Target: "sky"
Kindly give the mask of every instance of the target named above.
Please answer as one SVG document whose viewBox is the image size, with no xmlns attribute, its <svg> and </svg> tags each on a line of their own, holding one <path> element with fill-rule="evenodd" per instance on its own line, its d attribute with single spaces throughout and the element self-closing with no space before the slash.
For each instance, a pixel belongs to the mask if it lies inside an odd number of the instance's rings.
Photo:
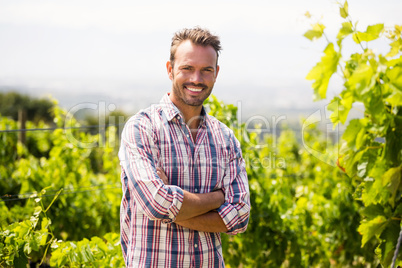
<svg viewBox="0 0 402 268">
<path fill-rule="evenodd" d="M 53 96 L 67 109 L 84 102 L 98 103 L 102 101 L 114 104 L 117 108 L 132 112 L 156 102 L 172 87 L 167 75 L 165 64 L 169 57 L 170 40 L 174 32 L 185 27 L 201 26 L 220 36 L 223 48 L 219 59 L 220 71 L 213 93 L 221 100 L 241 106 L 245 113 L 266 115 L 285 111 L 289 114 L 310 111 L 318 106 L 324 106 L 327 102 L 313 103 L 311 81 L 304 80 L 307 73 L 319 60 L 326 45 L 325 39 L 312 42 L 302 36 L 317 20 L 325 24 L 328 37 L 334 41 L 343 20 L 339 15 L 339 6 L 335 0 L 291 0 L 273 1 L 269 0 L 229 1 L 133 1 L 71 0 L 67 1 L 47 0 L 0 0 L 0 91 L 15 90 L 35 96 Z M 387 27 L 401 23 L 402 0 L 349 0 L 349 11 L 354 21 L 358 21 L 358 28 L 363 31 L 369 24 L 384 23 Z M 329 99 L 343 88 L 335 79 L 328 92 Z M 303 15 L 308 11 L 314 16 L 309 20 Z M 351 40 L 347 45 L 354 46 Z M 380 50 L 384 44 L 379 43 Z"/>
</svg>

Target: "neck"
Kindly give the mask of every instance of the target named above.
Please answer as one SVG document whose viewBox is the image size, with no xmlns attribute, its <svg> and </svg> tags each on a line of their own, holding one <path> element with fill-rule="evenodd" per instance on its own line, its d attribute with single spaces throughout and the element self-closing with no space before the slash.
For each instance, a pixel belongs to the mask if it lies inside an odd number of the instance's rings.
<svg viewBox="0 0 402 268">
<path fill-rule="evenodd" d="M 199 105 L 195 106 L 189 105 L 181 101 L 176 99 L 171 93 L 169 96 L 174 105 L 177 107 L 183 116 L 184 121 L 188 126 L 191 130 L 197 130 L 200 122 L 201 118 L 200 118 L 203 105 Z"/>
<path fill-rule="evenodd" d="M 198 129 L 199 123 L 200 123 L 200 119 L 202 108 L 202 106 L 191 106 L 185 105 L 184 107 L 180 107 L 176 105 L 178 107 L 182 114 L 184 118 L 185 123 L 189 126 L 190 129 L 194 130 Z"/>
<path fill-rule="evenodd" d="M 202 105 L 198 106 L 191 106 L 179 101 L 175 101 L 170 94 L 170 97 L 173 103 L 174 103 L 181 113 L 183 117 L 185 123 L 189 128 L 190 129 L 193 142 L 196 142 L 198 129 L 201 119 L 201 117 Z"/>
</svg>

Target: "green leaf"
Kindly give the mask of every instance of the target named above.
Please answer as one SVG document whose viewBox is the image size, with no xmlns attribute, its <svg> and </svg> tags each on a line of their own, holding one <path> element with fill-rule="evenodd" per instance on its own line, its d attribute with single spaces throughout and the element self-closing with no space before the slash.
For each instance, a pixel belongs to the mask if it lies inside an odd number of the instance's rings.
<svg viewBox="0 0 402 268">
<path fill-rule="evenodd" d="M 19 253 L 18 255 L 14 260 L 14 267 L 17 268 L 26 268 L 28 264 L 28 259 L 26 255 L 24 253 L 24 247 L 22 247 L 19 249 Z"/>
<path fill-rule="evenodd" d="M 385 187 L 390 191 L 391 195 L 389 199 L 389 202 L 393 208 L 395 205 L 395 197 L 401 181 L 401 167 L 396 167 L 388 170 L 382 177 L 382 183 L 384 187 Z"/>
<path fill-rule="evenodd" d="M 372 219 L 377 217 L 378 216 L 386 216 L 384 207 L 380 204 L 376 204 L 374 205 L 370 205 L 364 208 L 361 213 L 363 215 L 369 219 Z"/>
<path fill-rule="evenodd" d="M 394 218 L 395 217 L 399 217 L 399 219 L 402 215 L 402 203 L 399 203 L 399 204 L 395 209 L 393 213 Z M 402 222 L 401 223 L 402 225 Z"/>
<path fill-rule="evenodd" d="M 303 35 L 307 38 L 312 41 L 316 39 L 319 39 L 323 34 L 323 32 L 325 28 L 325 26 L 319 23 L 317 23 L 313 25 L 313 29 L 311 30 L 309 30 Z"/>
<path fill-rule="evenodd" d="M 366 32 L 367 33 L 373 36 L 376 36 L 378 38 L 380 34 L 384 28 L 384 24 L 375 24 L 377 25 L 368 26 Z"/>
<path fill-rule="evenodd" d="M 36 252 L 39 251 L 40 243 L 41 239 L 43 236 L 43 234 L 36 232 L 35 232 L 30 240 L 28 244 L 30 244 L 31 250 L 36 251 Z"/>
<path fill-rule="evenodd" d="M 379 256 L 383 267 L 390 267 L 396 246 L 398 238 L 398 235 L 401 228 L 399 223 L 396 221 L 390 221 L 386 228 L 382 233 L 380 237 L 381 241 L 379 248 L 381 251 L 381 255 Z"/>
<path fill-rule="evenodd" d="M 30 241 L 26 243 L 25 242 L 23 249 L 24 247 L 24 253 L 25 251 L 27 255 L 30 255 L 32 251 L 31 241 Z"/>
<path fill-rule="evenodd" d="M 388 223 L 388 222 L 384 216 L 378 216 L 370 221 L 362 222 L 358 229 L 358 232 L 363 236 L 362 239 L 362 247 L 374 236 L 379 236 L 386 227 Z"/>
<path fill-rule="evenodd" d="M 361 124 L 359 119 L 352 119 L 346 129 L 342 137 L 347 143 L 349 148 L 355 149 L 356 142 L 356 138 L 358 134 L 362 129 L 364 130 L 363 126 Z"/>
<path fill-rule="evenodd" d="M 90 241 L 86 240 L 82 240 L 85 241 L 85 244 L 82 244 L 78 253 L 79 257 L 80 255 L 82 259 L 84 262 L 94 261 L 94 258 L 88 243 Z"/>
<path fill-rule="evenodd" d="M 39 220 L 39 217 L 37 216 L 33 217 L 35 216 L 31 216 L 30 221 L 32 225 L 32 228 L 35 229 L 37 224 Z"/>
<path fill-rule="evenodd" d="M 353 33 L 352 24 L 351 22 L 344 22 L 343 24 L 342 22 L 342 27 L 339 31 L 338 36 L 337 34 L 337 39 L 339 40 L 343 39 L 350 34 Z"/>
<path fill-rule="evenodd" d="M 387 121 L 387 113 L 383 100 L 382 92 L 381 88 L 378 84 L 373 87 L 368 87 L 371 91 L 369 94 L 365 93 L 363 97 L 366 110 L 366 113 L 370 114 L 372 117 L 372 121 L 377 124 L 382 125 L 384 125 L 386 119 Z"/>
<path fill-rule="evenodd" d="M 353 155 L 353 159 L 352 157 L 348 162 L 347 160 L 346 168 L 346 172 L 349 174 L 353 174 L 356 170 L 358 164 L 361 160 L 362 159 L 365 152 L 366 151 L 358 151 L 357 153 Z"/>
<path fill-rule="evenodd" d="M 312 16 L 310 12 L 308 11 L 303 15 L 306 17 L 310 19 Z"/>
<path fill-rule="evenodd" d="M 361 64 L 357 66 L 357 67 L 350 77 L 346 84 L 347 88 L 348 88 L 353 91 L 354 95 L 358 97 L 362 102 L 363 98 L 363 95 L 370 93 L 370 90 L 373 85 L 375 81 L 374 72 L 371 66 L 364 63 Z"/>
<path fill-rule="evenodd" d="M 92 237 L 91 240 L 91 244 L 92 244 L 96 245 L 98 250 L 102 252 L 104 256 L 106 254 L 108 249 L 106 244 L 101 238 L 97 237 Z"/>
<path fill-rule="evenodd" d="M 41 229 L 43 230 L 47 230 L 50 224 L 51 224 L 51 220 L 48 218 L 43 218 L 41 224 Z"/>
<path fill-rule="evenodd" d="M 347 18 L 349 14 L 348 11 L 348 3 L 349 2 L 345 1 L 344 5 L 340 7 L 340 14 L 342 18 Z"/>
<path fill-rule="evenodd" d="M 28 220 L 21 222 L 15 227 L 14 232 L 17 233 L 19 238 L 24 238 L 31 229 L 32 227 L 32 222 Z"/>
<path fill-rule="evenodd" d="M 395 87 L 391 84 L 387 84 L 383 86 L 386 87 L 390 89 L 391 93 L 385 100 L 387 102 L 391 105 L 396 106 L 402 106 L 402 91 L 401 91 Z"/>
<path fill-rule="evenodd" d="M 389 205 L 389 199 L 391 194 L 386 188 L 383 184 L 382 176 L 384 175 L 389 168 L 388 168 L 385 160 L 377 160 L 374 166 L 369 172 L 368 177 L 371 181 L 367 181 L 366 188 L 362 195 L 362 199 L 365 205 L 368 206 L 372 204 L 380 204 L 384 206 Z"/>
<path fill-rule="evenodd" d="M 365 128 L 362 128 L 357 135 L 356 138 L 355 146 L 358 151 L 363 145 L 364 147 L 367 137 L 367 133 Z"/>
<path fill-rule="evenodd" d="M 390 165 L 395 167 L 396 165 L 400 165 L 401 163 L 402 138 L 401 134 L 401 130 L 402 124 L 401 120 L 402 119 L 397 116 L 393 118 L 393 119 L 390 126 L 388 127 L 385 138 L 386 140 L 384 155 L 384 159 L 388 161 Z M 397 124 L 398 128 L 395 128 L 395 124 Z"/>
<path fill-rule="evenodd" d="M 346 90 L 341 93 L 342 100 L 341 98 L 341 100 L 342 110 L 340 107 L 340 112 L 339 114 L 341 123 L 344 124 L 345 124 L 348 115 L 350 110 L 352 107 L 354 100 L 353 94 L 350 92 Z"/>
<path fill-rule="evenodd" d="M 398 38 L 398 39 L 390 44 L 391 49 L 390 50 L 388 54 L 385 56 L 389 57 L 393 57 L 397 55 L 401 50 L 402 52 L 402 39 L 400 38 Z"/>
<path fill-rule="evenodd" d="M 321 37 L 322 35 L 323 34 L 317 31 L 311 30 L 309 30 L 303 35 L 307 38 L 312 41 L 315 39 L 317 39 Z"/>
<path fill-rule="evenodd" d="M 391 84 L 394 86 L 402 92 L 402 67 L 398 66 L 395 66 L 395 67 L 387 71 L 387 76 L 389 79 Z"/>
<path fill-rule="evenodd" d="M 41 231 L 41 233 L 40 231 L 36 237 L 34 237 L 38 240 L 37 241 L 40 246 L 43 246 L 47 244 L 47 240 L 49 233 L 46 231 Z"/>
<path fill-rule="evenodd" d="M 334 122 L 334 128 L 339 123 L 345 124 L 346 121 L 350 110 L 351 110 L 354 100 L 353 94 L 349 91 L 345 90 L 341 92 L 340 97 L 342 98 L 336 97 L 334 97 L 334 98 L 328 106 L 328 110 L 334 112 L 329 116 L 333 124 Z"/>
<path fill-rule="evenodd" d="M 330 103 L 328 104 L 327 109 L 332 112 L 330 115 L 331 122 L 334 124 L 334 129 L 341 120 L 340 119 L 340 110 L 339 106 L 340 102 L 341 99 L 338 97 L 334 97 Z"/>
<path fill-rule="evenodd" d="M 325 55 L 322 57 L 320 62 L 314 67 L 310 71 L 306 77 L 307 80 L 315 80 L 313 84 L 314 94 L 314 100 L 326 99 L 326 94 L 330 78 L 331 78 L 332 74 L 336 72 L 338 63 L 341 56 L 335 51 L 333 43 L 329 43 L 324 52 Z"/>
<path fill-rule="evenodd" d="M 36 206 L 33 214 L 34 216 L 38 216 L 42 211 L 42 207 L 38 206 L 37 207 Z"/>
<path fill-rule="evenodd" d="M 372 41 L 378 38 L 384 27 L 384 24 L 375 24 L 377 25 L 368 26 L 366 32 L 357 32 L 353 34 L 353 40 L 358 44 L 364 41 L 369 42 L 367 41 Z"/>
<path fill-rule="evenodd" d="M 359 163 L 357 166 L 357 176 L 363 178 L 365 176 L 367 169 L 368 163 L 366 160 L 365 162 Z"/>
</svg>

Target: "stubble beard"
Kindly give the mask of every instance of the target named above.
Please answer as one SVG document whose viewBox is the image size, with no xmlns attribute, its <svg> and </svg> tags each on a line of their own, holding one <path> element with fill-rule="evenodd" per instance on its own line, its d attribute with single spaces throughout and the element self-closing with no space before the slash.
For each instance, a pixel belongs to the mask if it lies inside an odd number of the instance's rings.
<svg viewBox="0 0 402 268">
<path fill-rule="evenodd" d="M 189 96 L 187 98 L 185 93 L 186 89 L 184 84 L 182 85 L 178 85 L 178 84 L 174 82 L 173 85 L 172 89 L 174 94 L 180 102 L 186 105 L 193 106 L 195 107 L 202 106 L 204 101 L 208 98 L 212 91 L 212 87 L 211 89 L 206 88 L 205 86 L 203 90 L 209 91 L 206 96 L 204 95 L 203 95 L 198 98 Z"/>
</svg>

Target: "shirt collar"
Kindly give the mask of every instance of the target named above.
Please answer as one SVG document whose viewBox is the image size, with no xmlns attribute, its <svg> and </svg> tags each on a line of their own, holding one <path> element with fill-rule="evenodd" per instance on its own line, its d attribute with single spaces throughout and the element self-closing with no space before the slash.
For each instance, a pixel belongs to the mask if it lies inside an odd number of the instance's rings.
<svg viewBox="0 0 402 268">
<path fill-rule="evenodd" d="M 162 98 L 160 102 L 163 111 L 166 115 L 169 122 L 170 121 L 174 118 L 181 119 L 182 117 L 180 110 L 176 107 L 169 97 L 169 92 L 162 97 Z M 202 121 L 201 119 L 200 126 L 201 126 L 205 124 L 208 117 L 206 112 L 204 106 L 202 106 L 201 115 Z"/>
<path fill-rule="evenodd" d="M 163 111 L 167 117 L 168 121 L 170 121 L 177 116 L 181 116 L 180 113 L 179 109 L 174 105 L 169 96 L 169 93 L 168 93 L 164 95 L 160 102 Z"/>
</svg>

